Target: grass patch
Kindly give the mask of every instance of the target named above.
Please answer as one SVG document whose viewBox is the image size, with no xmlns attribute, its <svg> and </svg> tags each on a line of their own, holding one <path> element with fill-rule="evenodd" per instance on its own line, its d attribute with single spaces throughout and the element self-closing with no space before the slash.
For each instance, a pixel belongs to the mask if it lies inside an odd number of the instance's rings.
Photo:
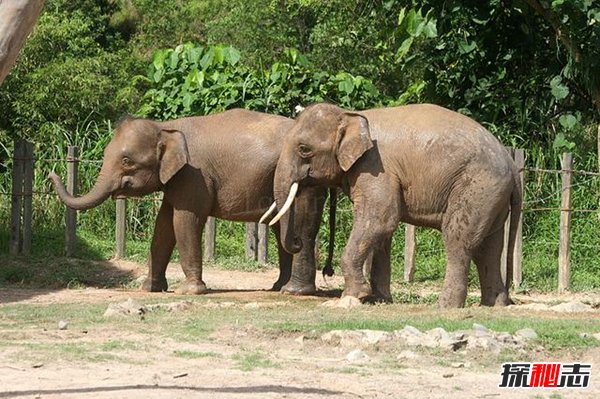
<svg viewBox="0 0 600 399">
<path fill-rule="evenodd" d="M 272 361 L 262 352 L 256 351 L 245 353 L 239 353 L 233 356 L 233 359 L 237 368 L 243 371 L 251 371 L 258 368 L 276 368 L 281 367 L 277 364 Z"/>
</svg>

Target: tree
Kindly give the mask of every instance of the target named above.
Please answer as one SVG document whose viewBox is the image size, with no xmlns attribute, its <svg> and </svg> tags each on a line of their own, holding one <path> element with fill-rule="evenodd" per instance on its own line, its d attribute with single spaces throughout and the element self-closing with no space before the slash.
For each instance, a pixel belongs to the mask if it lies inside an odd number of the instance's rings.
<svg viewBox="0 0 600 399">
<path fill-rule="evenodd" d="M 14 65 L 18 54 L 24 44 L 26 39 L 33 29 L 38 19 L 45 0 L 5 0 L 0 2 L 0 85 Z"/>
<path fill-rule="evenodd" d="M 524 0 L 546 23 L 552 27 L 558 41 L 566 50 L 568 58 L 567 63 L 573 63 L 573 72 L 569 72 L 567 77 L 571 79 L 577 90 L 581 91 L 583 95 L 587 94 L 595 107 L 600 111 L 600 81 L 598 74 L 600 51 L 600 7 L 594 7 L 594 2 L 590 0 L 575 0 L 568 2 L 564 0 L 555 0 L 550 2 L 543 0 Z"/>
</svg>

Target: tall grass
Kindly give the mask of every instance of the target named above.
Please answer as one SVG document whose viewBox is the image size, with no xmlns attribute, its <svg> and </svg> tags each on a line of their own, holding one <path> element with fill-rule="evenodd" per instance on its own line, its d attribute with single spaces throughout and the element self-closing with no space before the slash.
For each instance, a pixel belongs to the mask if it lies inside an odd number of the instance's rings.
<svg viewBox="0 0 600 399">
<path fill-rule="evenodd" d="M 64 205 L 58 200 L 46 176 L 51 169 L 64 178 L 66 174 L 66 161 L 66 153 L 68 144 L 78 145 L 80 153 L 79 176 L 79 193 L 87 192 L 95 182 L 104 148 L 110 139 L 112 127 L 110 122 L 84 124 L 73 133 L 53 124 L 43 137 L 51 137 L 48 141 L 34 143 L 36 159 L 33 204 L 34 245 L 33 252 L 35 256 L 62 256 L 64 244 Z M 526 172 L 526 210 L 524 214 L 524 277 L 523 285 L 525 289 L 545 291 L 555 289 L 557 282 L 557 268 L 559 211 L 535 211 L 534 208 L 560 208 L 560 174 Z M 600 222 L 597 212 L 573 212 L 571 243 L 572 285 L 573 290 L 600 289 Z M 104 259 L 112 257 L 114 253 L 115 203 L 110 200 L 95 208 L 78 214 L 79 245 L 76 255 L 83 258 Z M 128 201 L 127 212 L 127 252 L 130 259 L 143 262 L 147 259 L 154 223 L 160 204 L 161 193 Z M 416 281 L 439 281 L 445 272 L 445 253 L 439 232 L 423 228 L 417 228 Z M 234 267 L 244 264 L 245 238 L 245 227 L 243 223 L 217 221 L 217 262 Z M 573 178 L 573 208 L 590 210 L 599 208 L 600 178 L 575 174 Z M 5 221 L 0 226 L 0 252 L 8 252 L 10 209 L 10 195 L 11 181 L 11 160 L 7 161 L 5 170 L 0 172 L 0 220 Z M 339 270 L 339 259 L 352 227 L 351 203 L 347 197 L 339 198 L 335 244 L 334 266 Z M 560 169 L 559 152 L 541 147 L 527 148 L 527 167 Z M 397 282 L 402 278 L 404 265 L 404 229 L 402 224 L 393 235 L 392 260 L 393 277 Z M 575 169 L 594 171 L 599 167 L 594 153 L 575 153 Z M 327 251 L 328 223 L 328 210 L 326 206 L 319 236 L 320 265 L 324 263 Z M 277 262 L 276 241 L 271 233 L 269 250 L 271 263 Z M 471 283 L 478 284 L 475 272 L 471 271 Z M 7 151 L 12 154 L 12 143 L 7 143 Z"/>
</svg>

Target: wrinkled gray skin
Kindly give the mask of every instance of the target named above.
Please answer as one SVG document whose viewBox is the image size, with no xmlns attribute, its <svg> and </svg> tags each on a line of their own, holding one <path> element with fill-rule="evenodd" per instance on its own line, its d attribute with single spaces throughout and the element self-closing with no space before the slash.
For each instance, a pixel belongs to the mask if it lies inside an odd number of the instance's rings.
<svg viewBox="0 0 600 399">
<path fill-rule="evenodd" d="M 308 187 L 323 186 L 342 187 L 353 203 L 354 222 L 351 234 L 342 255 L 341 264 L 345 280 L 344 294 L 360 298 L 372 296 L 390 302 L 390 250 L 392 234 L 400 222 L 441 230 L 447 253 L 447 265 L 440 305 L 444 307 L 463 307 L 466 299 L 470 261 L 475 260 L 481 283 L 481 304 L 502 306 L 509 304 L 508 290 L 501 280 L 500 264 L 505 222 L 510 207 L 514 208 L 509 237 L 509 282 L 512 271 L 512 258 L 517 224 L 515 218 L 521 206 L 520 186 L 515 165 L 500 142 L 484 128 L 470 118 L 437 106 L 425 104 L 363 111 L 354 113 L 329 104 L 317 104 L 307 108 L 297 119 L 291 133 L 286 139 L 275 175 L 276 201 L 280 209 L 293 182 L 300 183 L 299 197 Z M 295 251 L 285 244 L 294 241 L 287 236 L 298 234 L 292 214 L 288 212 L 280 221 L 282 239 L 286 250 Z M 362 271 L 363 262 L 373 254 L 370 284 L 366 281 Z"/>
<path fill-rule="evenodd" d="M 273 200 L 273 177 L 284 139 L 294 123 L 291 119 L 238 109 L 209 116 L 184 118 L 160 123 L 143 119 L 127 119 L 121 122 L 104 152 L 103 164 L 95 185 L 89 193 L 77 198 L 70 196 L 59 178 L 53 173 L 49 175 L 63 203 L 74 209 L 88 209 L 98 205 L 111 196 L 140 196 L 157 191 L 164 191 L 164 197 L 156 222 L 151 247 L 148 276 L 141 289 L 148 291 L 167 291 L 166 268 L 176 243 L 180 254 L 181 263 L 186 279 L 177 292 L 183 294 L 202 294 L 208 290 L 202 279 L 202 251 L 200 238 L 207 216 L 242 222 L 257 222 Z M 279 245 L 280 275 L 272 289 L 298 294 L 309 294 L 315 292 L 315 268 L 314 247 L 326 193 L 325 189 L 315 188 L 301 196 L 296 212 L 299 227 L 297 234 L 302 249 L 293 257 Z M 277 224 L 274 229 L 279 241 L 279 229 Z"/>
</svg>

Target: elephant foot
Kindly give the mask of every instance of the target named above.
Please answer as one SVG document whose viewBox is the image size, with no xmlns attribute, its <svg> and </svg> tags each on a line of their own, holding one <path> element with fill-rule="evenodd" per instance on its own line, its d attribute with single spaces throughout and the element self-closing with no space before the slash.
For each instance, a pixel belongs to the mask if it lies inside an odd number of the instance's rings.
<svg viewBox="0 0 600 399">
<path fill-rule="evenodd" d="M 269 290 L 277 292 L 281 291 L 284 286 L 286 285 L 287 281 L 285 281 L 285 282 L 280 279 L 278 279 L 273 285 L 271 289 Z"/>
<path fill-rule="evenodd" d="M 208 290 L 204 282 L 200 281 L 201 282 L 195 281 L 186 281 L 180 286 L 175 290 L 175 294 L 180 295 L 198 295 L 206 293 Z"/>
<path fill-rule="evenodd" d="M 281 293 L 301 296 L 306 295 L 314 295 L 316 292 L 316 286 L 313 284 L 300 284 L 289 282 L 283 286 L 280 291 Z"/>
<path fill-rule="evenodd" d="M 144 281 L 141 287 L 141 291 L 152 292 L 165 292 L 168 288 L 168 284 L 166 278 L 164 277 L 158 279 L 154 279 L 147 277 Z"/>
<path fill-rule="evenodd" d="M 342 297 L 351 296 L 361 300 L 372 296 L 372 291 L 370 285 L 366 283 L 361 283 L 359 284 L 346 284 L 346 287 L 342 293 Z"/>
<path fill-rule="evenodd" d="M 466 291 L 464 295 L 445 295 L 443 292 L 439 301 L 439 308 L 462 308 L 465 306 L 466 298 Z"/>
<path fill-rule="evenodd" d="M 393 300 L 391 295 L 383 295 L 375 293 L 370 298 L 373 303 L 384 303 L 389 304 L 393 303 Z"/>
<path fill-rule="evenodd" d="M 495 303 L 494 301 L 494 306 L 499 307 L 507 306 L 513 304 L 508 295 L 509 294 L 505 292 L 501 292 L 496 298 Z"/>
</svg>

